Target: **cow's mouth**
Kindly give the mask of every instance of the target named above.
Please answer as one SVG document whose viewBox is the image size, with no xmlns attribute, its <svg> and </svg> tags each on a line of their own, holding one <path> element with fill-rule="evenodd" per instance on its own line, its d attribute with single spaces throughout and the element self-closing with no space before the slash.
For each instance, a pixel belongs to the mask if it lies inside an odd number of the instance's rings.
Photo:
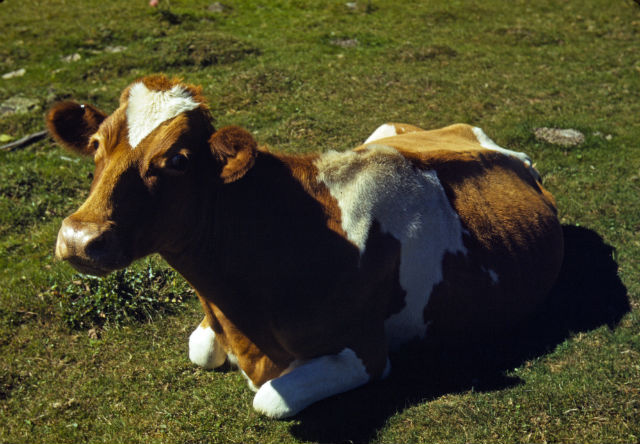
<svg viewBox="0 0 640 444">
<path fill-rule="evenodd" d="M 109 264 L 108 265 L 94 262 L 77 256 L 73 256 L 64 259 L 74 268 L 79 272 L 83 274 L 94 275 L 94 276 L 103 277 L 118 269 L 123 268 L 127 265 L 126 263 L 121 265 Z"/>
</svg>

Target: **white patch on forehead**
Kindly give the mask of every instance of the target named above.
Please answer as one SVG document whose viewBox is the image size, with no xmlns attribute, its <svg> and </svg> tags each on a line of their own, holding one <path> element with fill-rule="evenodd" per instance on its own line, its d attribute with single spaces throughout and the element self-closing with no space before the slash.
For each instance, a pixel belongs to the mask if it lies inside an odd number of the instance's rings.
<svg viewBox="0 0 640 444">
<path fill-rule="evenodd" d="M 540 181 L 540 176 L 536 169 L 533 167 L 531 158 L 526 153 L 509 150 L 501 147 L 488 137 L 481 128 L 473 127 L 472 130 L 479 144 L 484 148 L 494 151 L 496 151 L 511 157 L 516 158 L 523 162 L 530 173 L 536 181 Z"/>
<path fill-rule="evenodd" d="M 129 142 L 132 148 L 136 148 L 141 141 L 162 123 L 183 113 L 197 108 L 199 104 L 183 86 L 177 85 L 166 91 L 150 90 L 141 82 L 131 86 L 126 113 L 129 133 Z"/>
<path fill-rule="evenodd" d="M 396 129 L 394 125 L 387 124 L 383 124 L 376 129 L 366 140 L 364 143 L 365 144 L 381 139 L 397 135 Z"/>
<path fill-rule="evenodd" d="M 434 286 L 443 280 L 442 261 L 445 253 L 467 253 L 462 240 L 463 229 L 459 218 L 451 206 L 435 172 L 418 170 L 396 150 L 387 146 L 372 144 L 367 151 L 338 153 L 329 151 L 317 160 L 318 180 L 327 186 L 331 194 L 337 201 L 341 211 L 342 227 L 351 241 L 364 253 L 370 228 L 374 220 L 380 224 L 381 229 L 396 238 L 401 243 L 400 283 L 406 294 L 405 306 L 401 312 L 390 317 L 385 324 L 391 347 L 395 347 L 417 336 L 424 337 L 426 330 L 423 312 Z"/>
</svg>

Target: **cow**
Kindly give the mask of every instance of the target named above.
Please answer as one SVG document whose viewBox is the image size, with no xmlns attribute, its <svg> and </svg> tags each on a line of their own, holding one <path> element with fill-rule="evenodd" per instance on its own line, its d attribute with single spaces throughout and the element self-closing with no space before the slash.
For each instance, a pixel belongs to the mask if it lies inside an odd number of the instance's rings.
<svg viewBox="0 0 640 444">
<path fill-rule="evenodd" d="M 62 147 L 94 158 L 95 171 L 87 200 L 62 222 L 57 238 L 56 255 L 83 273 L 101 276 L 152 253 L 158 253 L 196 289 L 205 317 L 189 338 L 189 360 L 209 370 L 228 362 L 238 367 L 256 392 L 252 405 L 260 413 L 275 418 L 291 417 L 315 402 L 387 376 L 390 371 L 389 353 L 406 343 L 434 338 L 464 341 L 473 336 L 505 332 L 533 314 L 544 301 L 559 272 L 563 256 L 563 239 L 554 198 L 544 187 L 528 155 L 499 147 L 480 129 L 463 123 L 428 131 L 406 124 L 383 124 L 363 144 L 351 150 L 299 155 L 284 154 L 258 145 L 250 133 L 234 125 L 216 130 L 201 88 L 156 74 L 134 82 L 122 92 L 118 107 L 110 116 L 91 105 L 68 101 L 55 104 L 45 118 L 51 134 Z"/>
</svg>

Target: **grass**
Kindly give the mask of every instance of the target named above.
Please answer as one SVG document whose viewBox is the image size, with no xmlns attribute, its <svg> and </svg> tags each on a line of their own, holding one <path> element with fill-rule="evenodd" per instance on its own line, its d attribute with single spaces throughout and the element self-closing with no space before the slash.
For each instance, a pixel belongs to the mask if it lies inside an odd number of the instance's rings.
<svg viewBox="0 0 640 444">
<path fill-rule="evenodd" d="M 139 271 L 133 271 L 128 269 L 118 270 L 103 278 L 78 274 L 74 276 L 69 284 L 61 287 L 56 283 L 47 291 L 50 298 L 58 298 L 63 320 L 71 329 L 80 329 L 93 327 L 118 326 L 147 321 L 152 322 L 158 315 L 173 314 L 182 307 L 185 296 L 195 293 L 175 271 L 166 268 L 158 269 L 148 262 L 146 268 Z"/>
<path fill-rule="evenodd" d="M 210 1 L 162 0 L 159 9 L 150 8 L 145 1 L 47 1 L 0 2 L 0 74 L 25 68 L 24 76 L 0 80 L 0 103 L 17 95 L 37 100 L 38 106 L 25 114 L 0 115 L 0 133 L 16 138 L 42 129 L 44 112 L 54 101 L 70 97 L 113 111 L 121 90 L 139 76 L 161 71 L 203 86 L 218 126 L 236 124 L 248 128 L 260 142 L 289 153 L 352 148 L 384 121 L 401 121 L 431 128 L 464 121 L 481 127 L 501 145 L 530 154 L 556 198 L 571 243 L 570 260 L 549 312 L 514 337 L 471 349 L 410 349 L 395 357 L 391 379 L 321 402 L 292 420 L 271 422 L 251 409 L 252 394 L 238 372 L 206 372 L 191 365 L 186 357 L 188 336 L 202 317 L 193 297 L 180 310 L 121 325 L 107 323 L 93 332 L 69 327 L 66 310 L 51 287 L 66 288 L 74 279 L 71 268 L 54 260 L 53 247 L 60 221 L 83 201 L 88 189 L 91 161 L 70 156 L 48 140 L 0 156 L 0 442 L 545 442 L 637 442 L 640 438 L 640 237 L 640 60 L 636 51 L 640 30 L 640 8 L 632 0 L 571 2 L 537 1 L 360 1 L 351 9 L 342 2 L 287 0 L 265 2 L 238 0 L 220 14 L 206 11 Z M 574 127 L 586 135 L 586 143 L 570 149 L 536 141 L 534 127 Z M 149 264 L 161 275 L 167 266 L 154 256 Z M 144 270 L 147 264 L 136 264 L 133 272 Z"/>
</svg>

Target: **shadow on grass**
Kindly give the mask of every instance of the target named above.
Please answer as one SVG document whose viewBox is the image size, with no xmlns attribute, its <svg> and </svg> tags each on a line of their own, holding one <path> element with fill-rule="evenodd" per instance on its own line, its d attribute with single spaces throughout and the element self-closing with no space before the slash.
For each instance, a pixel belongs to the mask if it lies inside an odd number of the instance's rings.
<svg viewBox="0 0 640 444">
<path fill-rule="evenodd" d="M 560 277 L 546 304 L 537 316 L 517 331 L 498 340 L 466 347 L 459 346 L 415 345 L 392 357 L 393 370 L 391 376 L 387 379 L 320 402 L 310 407 L 298 416 L 299 423 L 291 427 L 292 434 L 303 440 L 323 442 L 369 442 L 393 414 L 411 406 L 431 400 L 448 393 L 457 393 L 470 390 L 481 391 L 501 390 L 523 383 L 518 377 L 506 376 L 505 372 L 519 366 L 527 360 L 543 355 L 575 333 L 587 331 L 606 325 L 613 329 L 630 308 L 626 289 L 617 275 L 617 265 L 613 258 L 614 249 L 603 241 L 595 231 L 573 226 L 563 226 L 565 241 L 565 258 Z"/>
</svg>

